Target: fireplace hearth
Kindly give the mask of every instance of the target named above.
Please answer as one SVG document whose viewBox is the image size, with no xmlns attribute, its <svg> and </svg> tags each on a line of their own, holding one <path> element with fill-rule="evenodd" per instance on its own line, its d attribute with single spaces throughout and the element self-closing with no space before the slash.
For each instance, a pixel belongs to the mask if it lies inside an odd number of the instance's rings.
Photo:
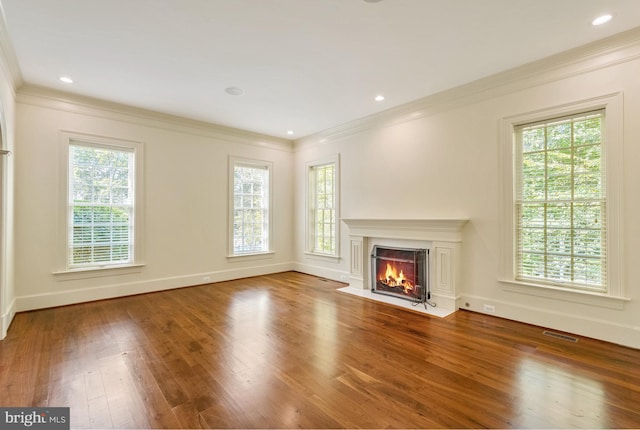
<svg viewBox="0 0 640 430">
<path fill-rule="evenodd" d="M 375 245 L 371 255 L 371 292 L 401 298 L 418 304 L 422 303 L 426 305 L 430 299 L 428 265 L 429 249 L 399 248 Z"/>
</svg>

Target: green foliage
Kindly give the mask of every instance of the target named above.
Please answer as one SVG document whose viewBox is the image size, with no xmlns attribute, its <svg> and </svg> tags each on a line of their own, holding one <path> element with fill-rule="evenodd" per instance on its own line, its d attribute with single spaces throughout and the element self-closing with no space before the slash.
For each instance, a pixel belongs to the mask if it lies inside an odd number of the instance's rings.
<svg viewBox="0 0 640 430">
<path fill-rule="evenodd" d="M 332 163 L 324 165 L 316 166 L 312 168 L 311 194 L 313 199 L 312 222 L 313 230 L 313 252 L 327 254 L 331 255 L 336 253 L 336 221 L 335 198 L 335 165 Z"/>
<path fill-rule="evenodd" d="M 117 263 L 130 261 L 133 233 L 132 217 L 133 213 L 133 153 L 75 144 L 70 146 L 70 188 L 71 224 L 70 265 L 77 265 L 95 263 Z"/>
<path fill-rule="evenodd" d="M 605 197 L 601 139 L 602 118 L 597 115 L 582 116 L 523 128 L 521 132 L 521 177 L 516 209 L 519 219 L 517 234 L 519 276 L 554 282 L 567 282 L 594 288 L 604 288 L 606 230 L 604 229 Z"/>
<path fill-rule="evenodd" d="M 261 167 L 235 165 L 234 170 L 234 182 L 233 186 L 234 194 L 233 231 L 233 250 L 237 254 L 267 251 L 268 243 L 268 182 L 269 178 L 268 169 Z"/>
</svg>

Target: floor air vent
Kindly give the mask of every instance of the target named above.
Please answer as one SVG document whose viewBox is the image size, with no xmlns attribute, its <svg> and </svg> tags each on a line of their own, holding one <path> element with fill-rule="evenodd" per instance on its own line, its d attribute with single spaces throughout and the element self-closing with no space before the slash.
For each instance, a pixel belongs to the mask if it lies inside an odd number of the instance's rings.
<svg viewBox="0 0 640 430">
<path fill-rule="evenodd" d="M 548 331 L 543 331 L 543 334 L 547 336 L 553 337 L 564 340 L 576 343 L 578 342 L 578 339 L 575 337 L 559 333 Z"/>
</svg>

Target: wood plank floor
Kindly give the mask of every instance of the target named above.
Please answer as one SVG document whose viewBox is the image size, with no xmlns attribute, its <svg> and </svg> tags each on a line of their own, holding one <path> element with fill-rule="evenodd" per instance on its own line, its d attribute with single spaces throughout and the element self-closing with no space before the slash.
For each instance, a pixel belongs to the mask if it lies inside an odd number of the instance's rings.
<svg viewBox="0 0 640 430">
<path fill-rule="evenodd" d="M 640 428 L 640 351 L 584 338 L 575 343 L 543 335 L 541 328 L 461 310 L 443 320 L 335 291 L 344 284 L 291 272 L 234 281 L 17 314 L 6 339 L 0 343 L 0 406 L 70 406 L 72 428 L 570 428 Z"/>
</svg>

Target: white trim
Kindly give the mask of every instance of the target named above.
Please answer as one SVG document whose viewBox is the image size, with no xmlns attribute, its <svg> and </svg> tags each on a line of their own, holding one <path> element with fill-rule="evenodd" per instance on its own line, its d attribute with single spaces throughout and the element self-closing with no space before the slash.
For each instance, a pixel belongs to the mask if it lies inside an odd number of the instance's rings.
<svg viewBox="0 0 640 430">
<path fill-rule="evenodd" d="M 518 91 L 607 68 L 616 65 L 640 59 L 640 26 L 636 28 L 536 61 L 459 86 L 356 120 L 298 139 L 294 141 L 294 151 L 297 152 L 338 140 L 348 136 L 369 130 L 387 127 L 431 116 L 437 113 L 478 102 L 495 98 L 501 95 L 512 94 Z"/>
<path fill-rule="evenodd" d="M 299 262 L 295 262 L 293 265 L 292 270 L 300 272 L 306 274 L 345 283 L 346 287 L 349 277 L 349 273 L 343 270 L 329 268 L 325 266 L 319 266 L 307 263 Z"/>
<path fill-rule="evenodd" d="M 462 231 L 469 218 L 452 218 L 450 219 L 341 219 L 349 228 L 349 234 L 353 236 L 362 236 L 382 238 L 455 242 L 462 242 Z"/>
<path fill-rule="evenodd" d="M 640 326 L 635 326 L 628 324 L 613 323 L 609 320 L 600 319 L 597 312 L 574 314 L 562 311 L 556 311 L 538 307 L 523 305 L 519 303 L 505 300 L 498 300 L 486 297 L 463 293 L 459 300 L 460 308 L 508 319 L 525 322 L 532 325 L 543 327 L 547 327 L 591 338 L 598 339 L 632 348 L 640 349 Z M 485 304 L 491 304 L 496 312 L 488 313 L 483 310 Z"/>
<path fill-rule="evenodd" d="M 228 255 L 227 258 L 230 262 L 249 261 L 266 259 L 273 258 L 276 252 L 270 251 L 266 252 L 256 253 L 244 254 L 232 255 Z"/>
<path fill-rule="evenodd" d="M 15 309 L 19 312 L 113 298 L 123 297 L 133 295 L 220 282 L 289 271 L 293 269 L 293 262 L 267 265 L 192 274 L 133 282 L 127 282 L 92 288 L 71 289 L 41 294 L 30 295 L 17 297 Z"/>
<path fill-rule="evenodd" d="M 53 273 L 63 273 L 80 272 L 82 269 L 69 269 L 68 264 L 68 254 L 67 250 L 68 242 L 68 174 L 69 146 L 75 141 L 103 147 L 120 148 L 134 151 L 135 175 L 134 232 L 134 249 L 133 262 L 125 266 L 141 265 L 144 258 L 144 228 L 145 222 L 144 209 L 145 193 L 144 178 L 144 143 L 140 141 L 118 138 L 66 130 L 59 130 L 59 147 L 60 151 L 59 170 L 58 200 L 59 204 L 57 226 L 58 224 L 57 266 Z M 107 267 L 97 265 L 85 268 L 99 270 Z"/>
<path fill-rule="evenodd" d="M 340 209 L 341 205 L 340 194 L 341 183 L 340 182 L 340 155 L 336 154 L 321 159 L 305 162 L 305 245 L 305 254 L 318 257 L 333 258 L 340 259 L 340 236 L 341 238 L 340 229 Z M 334 180 L 335 228 L 335 254 L 328 254 L 313 252 L 312 236 L 314 232 L 311 225 L 311 219 L 310 215 L 311 209 L 311 177 L 310 173 L 312 168 L 330 164 L 334 164 Z"/>
<path fill-rule="evenodd" d="M 0 3 L 0 67 L 6 71 L 6 75 L 11 78 L 11 89 L 13 92 L 14 97 L 15 95 L 15 89 L 20 87 L 24 82 L 17 57 L 7 28 L 4 10 Z"/>
<path fill-rule="evenodd" d="M 15 316 L 16 312 L 16 300 L 14 297 L 11 304 L 5 313 L 0 316 L 0 340 L 4 339 L 6 336 L 9 328 Z"/>
<path fill-rule="evenodd" d="M 56 276 L 56 281 L 64 281 L 82 279 L 86 279 L 104 277 L 136 273 L 140 273 L 145 264 L 129 264 L 127 265 L 108 265 L 95 267 L 85 267 L 53 272 L 52 274 Z"/>
<path fill-rule="evenodd" d="M 6 336 L 8 328 L 15 314 L 15 294 L 13 290 L 14 285 L 8 285 L 12 280 L 13 276 L 9 277 L 9 271 L 13 272 L 12 258 L 13 254 L 11 247 L 12 226 L 9 225 L 11 217 L 8 211 L 9 203 L 7 194 L 8 194 L 10 162 L 6 157 L 0 157 L 0 316 L 0 340 Z M 7 137 L 7 125 L 3 101 L 0 99 L 0 148 L 3 148 L 9 144 Z M 11 155 L 10 150 L 2 149 L 2 155 Z"/>
<path fill-rule="evenodd" d="M 624 277 L 623 227 L 623 189 L 623 92 L 614 93 L 527 112 L 506 117 L 500 120 L 500 136 L 499 165 L 502 169 L 500 185 L 501 213 L 501 239 L 500 278 L 512 285 L 524 285 L 515 280 L 515 268 L 514 253 L 515 245 L 513 211 L 514 188 L 514 130 L 517 125 L 539 121 L 550 118 L 570 115 L 590 110 L 605 109 L 604 154 L 606 162 L 607 210 L 608 291 L 606 295 L 607 299 L 602 298 L 603 303 L 609 298 L 617 298 L 626 299 L 628 293 Z M 573 294 L 584 294 L 594 297 L 592 293 L 575 289 Z M 551 291 L 547 288 L 540 291 Z M 525 283 L 530 286 L 535 283 Z M 539 287 L 545 288 L 544 284 Z"/>
<path fill-rule="evenodd" d="M 293 153 L 293 146 L 292 141 L 275 137 L 201 121 L 190 119 L 96 99 L 58 91 L 52 89 L 26 84 L 19 89 L 16 95 L 16 103 L 41 107 L 76 114 L 88 116 L 125 123 L 146 126 L 176 132 L 184 133 L 231 143 L 250 145 Z"/>
<path fill-rule="evenodd" d="M 568 302 L 619 310 L 623 310 L 626 302 L 630 302 L 630 298 L 614 297 L 606 294 L 583 291 L 540 284 L 530 283 L 511 280 L 500 280 L 504 291 L 520 294 Z"/>
<path fill-rule="evenodd" d="M 343 258 L 339 255 L 333 255 L 317 253 L 305 251 L 303 254 L 312 259 L 316 259 L 319 261 L 325 260 L 326 261 L 338 261 L 342 259 Z"/>
<path fill-rule="evenodd" d="M 228 163 L 228 221 L 227 225 L 228 231 L 228 253 L 227 258 L 242 258 L 249 259 L 273 253 L 273 215 L 274 211 L 273 200 L 273 185 L 274 181 L 273 176 L 273 162 L 269 161 L 232 156 L 229 156 Z M 257 168 L 263 168 L 267 170 L 268 180 L 267 235 L 267 249 L 261 252 L 241 253 L 235 253 L 233 245 L 234 241 L 234 173 L 236 165 L 253 166 Z"/>
</svg>

